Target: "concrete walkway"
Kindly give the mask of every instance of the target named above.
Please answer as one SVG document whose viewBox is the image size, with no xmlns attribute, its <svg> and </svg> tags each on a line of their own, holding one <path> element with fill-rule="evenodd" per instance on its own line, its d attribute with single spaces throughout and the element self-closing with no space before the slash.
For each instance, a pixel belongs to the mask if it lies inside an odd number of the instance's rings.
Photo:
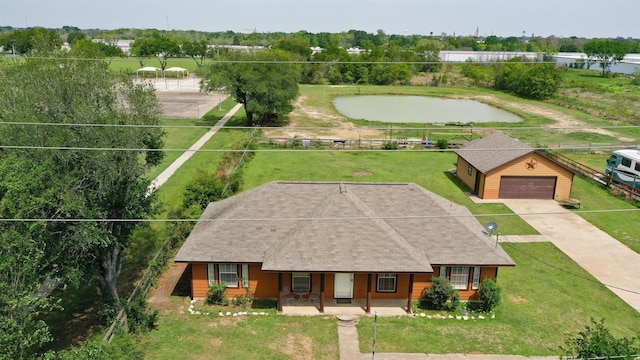
<svg viewBox="0 0 640 360">
<path fill-rule="evenodd" d="M 551 242 L 593 276 L 608 287 L 613 292 L 635 309 L 640 312 L 640 255 L 615 239 L 591 224 L 578 215 L 562 207 L 555 200 L 537 200 L 505 199 L 502 202 L 540 233 L 547 241 Z M 511 239 L 524 241 L 526 237 L 519 238 L 508 236 L 500 240 L 511 241 Z M 539 241 L 540 237 L 536 235 L 535 239 Z"/>
<path fill-rule="evenodd" d="M 150 192 L 160 187 L 198 150 L 222 127 L 226 124 L 226 123 L 242 106 L 242 104 L 237 104 L 204 135 L 185 152 L 151 182 L 148 191 Z"/>
</svg>

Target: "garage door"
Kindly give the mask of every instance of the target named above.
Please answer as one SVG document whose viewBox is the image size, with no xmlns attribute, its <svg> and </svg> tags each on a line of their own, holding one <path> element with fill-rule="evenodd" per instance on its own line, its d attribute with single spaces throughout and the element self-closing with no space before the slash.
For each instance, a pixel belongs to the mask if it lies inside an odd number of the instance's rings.
<svg viewBox="0 0 640 360">
<path fill-rule="evenodd" d="M 499 196 L 501 198 L 512 198 L 535 199 L 554 199 L 556 181 L 556 177 L 533 177 L 501 176 Z"/>
</svg>

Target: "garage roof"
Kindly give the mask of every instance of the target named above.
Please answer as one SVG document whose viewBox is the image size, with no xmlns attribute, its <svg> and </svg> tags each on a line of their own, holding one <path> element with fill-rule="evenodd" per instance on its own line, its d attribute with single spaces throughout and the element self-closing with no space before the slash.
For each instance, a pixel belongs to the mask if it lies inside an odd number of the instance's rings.
<svg viewBox="0 0 640 360">
<path fill-rule="evenodd" d="M 521 157 L 536 150 L 529 146 L 500 132 L 495 132 L 483 138 L 471 141 L 464 146 L 464 148 L 456 150 L 457 154 L 482 173 L 486 173 L 504 164 Z"/>
</svg>

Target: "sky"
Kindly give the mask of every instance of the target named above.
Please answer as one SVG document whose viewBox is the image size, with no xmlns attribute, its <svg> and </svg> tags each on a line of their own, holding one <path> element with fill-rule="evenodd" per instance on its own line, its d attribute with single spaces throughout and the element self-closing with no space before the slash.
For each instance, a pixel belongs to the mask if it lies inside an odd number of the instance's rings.
<svg viewBox="0 0 640 360">
<path fill-rule="evenodd" d="M 212 32 L 222 31 L 293 32 L 303 30 L 313 33 L 326 32 L 337 33 L 354 29 L 374 33 L 379 29 L 388 34 L 450 35 L 467 36 L 477 32 L 481 36 L 542 36 L 600 38 L 628 37 L 640 38 L 640 0 L 538 0 L 534 1 L 512 0 L 225 0 L 10 0 L 0 0 L 0 26 L 61 28 L 66 25 L 86 29 L 106 29 L 128 28 L 170 30 L 192 30 Z"/>
</svg>

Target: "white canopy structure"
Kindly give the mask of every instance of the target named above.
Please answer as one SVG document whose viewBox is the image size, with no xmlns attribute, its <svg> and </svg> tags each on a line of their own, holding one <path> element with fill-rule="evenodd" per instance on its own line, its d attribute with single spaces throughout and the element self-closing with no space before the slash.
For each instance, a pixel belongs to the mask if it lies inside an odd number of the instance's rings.
<svg viewBox="0 0 640 360">
<path fill-rule="evenodd" d="M 176 76 L 188 76 L 188 72 L 189 73 L 187 69 L 179 67 L 173 67 L 165 69 L 165 74 L 168 72 L 172 73 L 176 73 Z"/>
<path fill-rule="evenodd" d="M 158 77 L 159 72 L 161 72 L 161 69 L 154 67 L 145 67 L 141 68 L 136 71 L 137 75 L 139 77 L 141 72 L 143 74 L 153 72 L 156 78 Z"/>
</svg>

